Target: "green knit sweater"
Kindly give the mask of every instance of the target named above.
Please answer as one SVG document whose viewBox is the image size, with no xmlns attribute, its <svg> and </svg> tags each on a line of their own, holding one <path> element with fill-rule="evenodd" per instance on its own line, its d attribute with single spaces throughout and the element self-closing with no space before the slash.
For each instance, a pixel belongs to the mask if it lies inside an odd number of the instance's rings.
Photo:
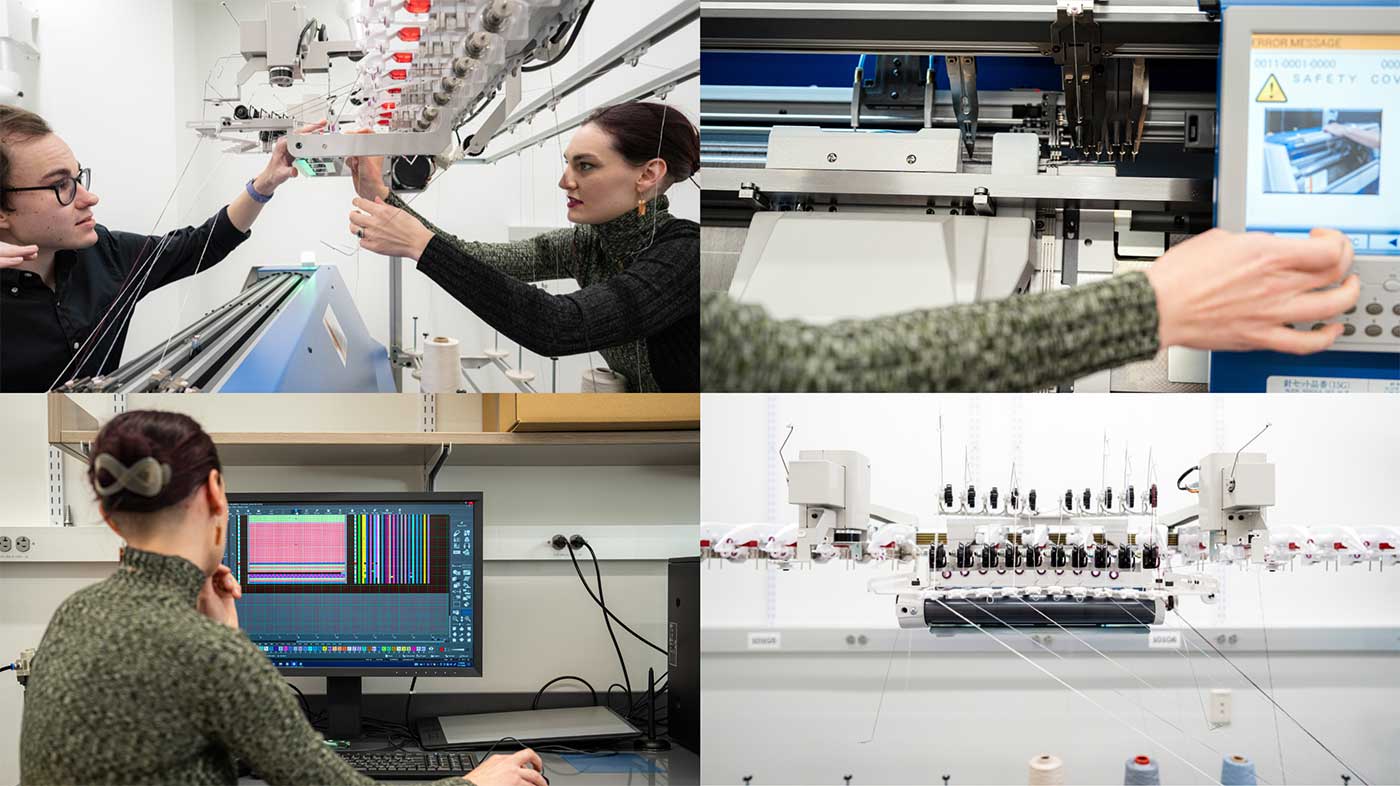
<svg viewBox="0 0 1400 786">
<path fill-rule="evenodd" d="M 21 782 L 29 786 L 54 784 L 236 784 L 235 758 L 245 761 L 257 775 L 272 784 L 374 784 L 337 758 L 306 720 L 289 685 L 246 635 L 199 614 L 194 604 L 206 576 L 199 567 L 184 559 L 127 548 L 116 574 L 67 598 L 52 618 L 36 654 L 25 698 L 20 747 Z"/>
<path fill-rule="evenodd" d="M 1013 297 L 1005 300 L 917 311 L 867 320 L 846 320 L 823 326 L 772 319 L 761 306 L 737 303 L 725 293 L 704 292 L 701 303 L 701 362 L 704 392 L 781 392 L 810 391 L 921 392 L 930 391 L 983 392 L 1030 391 L 1064 383 L 1086 374 L 1154 356 L 1159 346 L 1155 291 L 1144 274 L 1135 272 L 1071 289 Z"/>
<path fill-rule="evenodd" d="M 627 376 L 629 392 L 699 392 L 699 226 L 671 215 L 666 195 L 648 202 L 645 216 L 632 210 L 605 223 L 553 230 L 524 241 L 509 243 L 467 242 L 445 232 L 414 211 L 395 194 L 387 202 L 412 214 L 436 234 L 419 260 L 417 268 L 494 328 L 539 355 L 555 357 L 597 351 L 611 368 Z M 528 283 L 574 278 L 582 289 L 566 295 L 550 295 Z"/>
</svg>

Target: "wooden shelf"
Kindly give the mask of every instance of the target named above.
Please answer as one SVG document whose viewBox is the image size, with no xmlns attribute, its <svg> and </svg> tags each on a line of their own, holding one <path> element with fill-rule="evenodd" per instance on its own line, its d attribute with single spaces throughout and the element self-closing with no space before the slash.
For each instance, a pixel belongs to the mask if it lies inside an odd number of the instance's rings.
<svg viewBox="0 0 1400 786">
<path fill-rule="evenodd" d="M 353 465 L 372 466 L 425 465 L 434 460 L 441 445 L 453 445 L 449 466 L 634 466 L 638 465 L 699 466 L 699 431 L 641 431 L 629 432 L 495 433 L 485 432 L 211 432 L 223 462 L 231 466 Z M 96 430 L 70 429 L 51 432 L 52 443 L 76 448 L 95 439 Z"/>
<path fill-rule="evenodd" d="M 224 463 L 231 466 L 426 466 L 435 460 L 442 444 L 454 447 L 447 464 L 455 466 L 699 466 L 700 454 L 700 430 L 625 430 L 505 432 L 448 430 L 438 431 L 210 431 Z M 95 440 L 99 421 L 65 394 L 49 395 L 48 442 L 78 457 L 84 456 L 83 446 Z"/>
</svg>

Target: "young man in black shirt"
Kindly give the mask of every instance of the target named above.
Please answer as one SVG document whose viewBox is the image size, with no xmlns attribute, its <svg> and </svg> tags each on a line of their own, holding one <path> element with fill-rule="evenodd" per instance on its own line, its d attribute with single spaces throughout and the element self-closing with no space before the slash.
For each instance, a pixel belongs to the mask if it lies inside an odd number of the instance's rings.
<svg viewBox="0 0 1400 786">
<path fill-rule="evenodd" d="M 129 320 L 136 303 L 149 292 L 220 262 L 249 236 L 249 229 L 277 187 L 297 174 L 283 138 L 277 143 L 267 166 L 226 206 L 205 223 L 154 236 L 110 230 L 95 221 L 99 197 L 88 189 L 92 174 L 81 166 L 70 147 L 37 115 L 15 107 L 0 105 L 0 392 L 44 392 L 71 380 L 107 373 L 119 366 Z M 302 133 L 319 129 L 320 123 L 301 129 Z"/>
</svg>

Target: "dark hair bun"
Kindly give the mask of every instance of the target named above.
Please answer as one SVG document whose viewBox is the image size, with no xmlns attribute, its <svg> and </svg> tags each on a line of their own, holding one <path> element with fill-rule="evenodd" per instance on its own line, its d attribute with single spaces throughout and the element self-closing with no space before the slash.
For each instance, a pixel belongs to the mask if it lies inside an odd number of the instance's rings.
<svg viewBox="0 0 1400 786">
<path fill-rule="evenodd" d="M 211 469 L 222 469 L 213 441 L 196 421 L 184 414 L 143 410 L 124 413 L 111 420 L 99 432 L 91 448 L 92 460 L 89 464 L 89 480 L 105 511 L 143 513 L 156 512 L 182 503 L 205 482 Z M 148 457 L 170 468 L 168 478 L 156 494 L 148 496 L 126 488 L 110 489 L 118 480 L 109 461 L 98 467 L 97 457 L 106 454 L 129 469 Z M 110 491 L 104 495 L 98 490 L 105 487 Z"/>
</svg>

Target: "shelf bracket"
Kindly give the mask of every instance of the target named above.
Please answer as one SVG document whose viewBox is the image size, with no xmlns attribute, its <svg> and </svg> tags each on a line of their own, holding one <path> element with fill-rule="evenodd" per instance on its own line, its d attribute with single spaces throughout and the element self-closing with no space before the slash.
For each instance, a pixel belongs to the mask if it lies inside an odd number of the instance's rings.
<svg viewBox="0 0 1400 786">
<path fill-rule="evenodd" d="M 65 514 L 65 483 L 63 461 L 63 452 L 56 446 L 50 445 L 48 449 L 49 521 L 51 525 L 60 526 L 64 524 Z"/>
<path fill-rule="evenodd" d="M 420 426 L 420 432 L 429 433 L 437 431 L 436 414 L 436 407 L 437 399 L 436 394 L 428 393 L 421 394 Z"/>
<path fill-rule="evenodd" d="M 425 481 L 425 491 L 431 492 L 435 490 L 436 478 L 445 462 L 452 452 L 452 444 L 444 444 L 440 446 L 439 452 L 431 468 L 427 471 Z"/>
<path fill-rule="evenodd" d="M 56 448 L 60 451 L 85 464 L 90 461 L 89 445 L 86 442 L 76 446 L 70 443 L 53 443 L 51 447 Z"/>
</svg>

